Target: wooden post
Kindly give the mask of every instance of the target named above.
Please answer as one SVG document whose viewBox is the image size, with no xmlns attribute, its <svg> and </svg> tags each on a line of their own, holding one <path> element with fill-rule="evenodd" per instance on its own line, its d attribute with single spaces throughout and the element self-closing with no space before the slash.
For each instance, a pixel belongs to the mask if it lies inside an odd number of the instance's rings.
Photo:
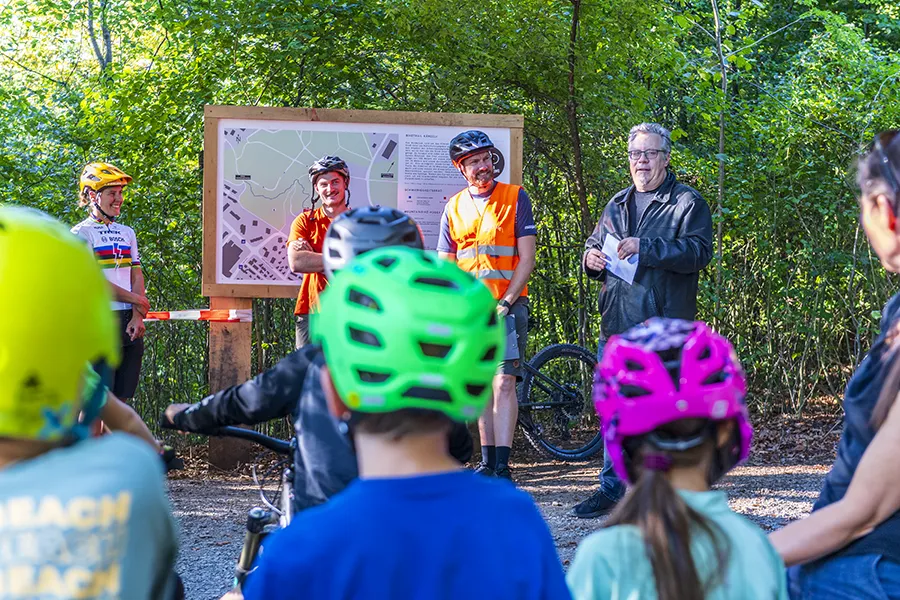
<svg viewBox="0 0 900 600">
<path fill-rule="evenodd" d="M 251 356 L 251 323 L 232 323 L 210 322 L 209 337 L 209 383 L 211 394 L 231 386 L 242 383 L 250 378 Z M 253 445 L 247 442 L 230 438 L 209 437 L 209 461 L 213 466 L 225 470 L 232 470 L 240 463 L 247 463 L 253 456 Z M 252 298 L 210 297 L 210 309 L 245 309 L 252 308 Z"/>
</svg>

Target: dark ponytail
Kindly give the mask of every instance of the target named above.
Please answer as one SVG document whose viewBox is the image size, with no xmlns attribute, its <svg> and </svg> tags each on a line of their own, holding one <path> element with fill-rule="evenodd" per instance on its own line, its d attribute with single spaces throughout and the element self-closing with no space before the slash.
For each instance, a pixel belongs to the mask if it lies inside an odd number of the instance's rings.
<svg viewBox="0 0 900 600">
<path fill-rule="evenodd" d="M 718 526 L 687 505 L 671 484 L 658 464 L 645 467 L 644 462 L 650 454 L 655 463 L 667 459 L 671 465 L 680 467 L 697 466 L 704 460 L 712 460 L 716 451 L 713 439 L 708 439 L 698 447 L 681 452 L 662 453 L 649 443 L 639 438 L 630 443 L 634 451 L 626 453 L 632 458 L 629 473 L 634 484 L 629 493 L 606 522 L 605 527 L 628 524 L 638 527 L 644 541 L 646 552 L 652 566 L 659 600 L 704 600 L 708 593 L 722 583 L 729 559 L 730 547 Z M 712 575 L 703 581 L 697 568 L 691 550 L 691 540 L 697 535 L 707 537 L 715 551 L 716 563 L 709 571 Z M 684 420 L 667 425 L 667 429 L 689 422 Z"/>
</svg>

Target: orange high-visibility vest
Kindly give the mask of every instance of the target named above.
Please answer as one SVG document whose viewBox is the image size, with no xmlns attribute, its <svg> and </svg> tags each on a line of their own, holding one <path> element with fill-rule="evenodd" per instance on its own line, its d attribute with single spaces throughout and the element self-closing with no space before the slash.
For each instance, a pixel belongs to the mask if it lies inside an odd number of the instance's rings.
<svg viewBox="0 0 900 600">
<path fill-rule="evenodd" d="M 499 301 L 506 292 L 514 271 L 519 261 L 515 232 L 517 202 L 520 186 L 497 182 L 482 214 L 467 188 L 452 197 L 446 207 L 451 238 L 457 245 L 456 257 L 458 266 L 484 282 Z M 519 295 L 527 296 L 527 285 Z"/>
</svg>

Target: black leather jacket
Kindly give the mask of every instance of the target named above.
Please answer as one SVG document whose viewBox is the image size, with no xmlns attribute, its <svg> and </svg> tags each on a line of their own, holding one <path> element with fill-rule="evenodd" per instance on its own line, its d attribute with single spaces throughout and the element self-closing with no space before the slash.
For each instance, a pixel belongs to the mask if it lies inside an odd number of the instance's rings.
<svg viewBox="0 0 900 600">
<path fill-rule="evenodd" d="M 600 339 L 604 340 L 654 316 L 661 316 L 693 320 L 696 316 L 696 298 L 700 271 L 710 262 L 712 255 L 712 225 L 710 209 L 699 193 L 691 187 L 677 182 L 674 175 L 670 172 L 631 235 L 629 227 L 628 201 L 634 193 L 634 185 L 617 193 L 604 209 L 597 225 L 585 245 L 586 251 L 595 247 L 600 250 L 607 232 L 621 240 L 627 237 L 640 238 L 638 268 L 632 285 L 614 276 L 608 276 L 606 271 L 595 271 L 582 264 L 588 277 L 602 282 L 599 298 L 599 309 L 602 317 Z"/>
<path fill-rule="evenodd" d="M 357 475 L 357 462 L 351 442 L 328 412 L 320 377 L 324 358 L 318 346 L 310 344 L 290 353 L 268 370 L 241 384 L 229 387 L 207 397 L 174 416 L 173 423 L 181 431 L 205 433 L 226 425 L 253 425 L 288 416 L 292 419 L 298 438 L 294 459 L 294 510 L 298 511 L 322 503 L 346 487 Z M 455 423 L 448 440 L 451 456 L 464 463 L 471 459 L 473 452 L 473 439 L 465 423 Z"/>
</svg>

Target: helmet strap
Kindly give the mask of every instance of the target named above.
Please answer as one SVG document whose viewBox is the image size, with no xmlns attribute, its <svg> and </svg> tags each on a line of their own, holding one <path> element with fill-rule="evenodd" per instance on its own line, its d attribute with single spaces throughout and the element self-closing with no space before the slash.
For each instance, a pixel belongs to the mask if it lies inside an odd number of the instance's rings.
<svg viewBox="0 0 900 600">
<path fill-rule="evenodd" d="M 103 210 L 96 198 L 102 190 L 94 190 L 93 193 L 88 192 L 88 197 L 90 198 L 90 202 L 91 206 L 97 210 L 100 214 L 110 222 L 115 222 L 115 217 L 110 215 Z"/>
<path fill-rule="evenodd" d="M 85 439 L 90 433 L 90 426 L 99 415 L 107 392 L 108 386 L 112 381 L 113 371 L 106 361 L 104 360 L 92 365 L 96 373 L 100 376 L 98 381 L 82 408 L 82 417 L 73 428 L 72 433 L 77 440 Z"/>
</svg>

